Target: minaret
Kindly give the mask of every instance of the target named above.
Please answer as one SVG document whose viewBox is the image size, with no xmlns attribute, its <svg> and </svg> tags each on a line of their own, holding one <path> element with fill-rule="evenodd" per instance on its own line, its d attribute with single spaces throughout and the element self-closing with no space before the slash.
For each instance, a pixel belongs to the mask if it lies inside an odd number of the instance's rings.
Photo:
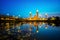
<svg viewBox="0 0 60 40">
<path fill-rule="evenodd" d="M 38 10 L 36 10 L 36 15 L 38 18 Z"/>
<path fill-rule="evenodd" d="M 48 14 L 46 12 L 45 14 L 46 18 L 48 18 Z"/>
<path fill-rule="evenodd" d="M 32 12 L 30 12 L 30 18 L 32 18 Z"/>
</svg>

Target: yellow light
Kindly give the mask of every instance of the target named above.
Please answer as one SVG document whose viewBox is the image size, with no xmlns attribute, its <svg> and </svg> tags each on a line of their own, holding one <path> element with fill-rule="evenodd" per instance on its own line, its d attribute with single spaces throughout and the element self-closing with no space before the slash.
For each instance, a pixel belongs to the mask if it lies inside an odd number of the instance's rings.
<svg viewBox="0 0 60 40">
<path fill-rule="evenodd" d="M 55 20 L 56 19 L 52 17 L 51 20 Z"/>
<path fill-rule="evenodd" d="M 53 24 L 52 22 L 52 26 L 55 26 L 54 22 Z"/>
<path fill-rule="evenodd" d="M 44 20 L 44 18 L 41 19 Z"/>
<path fill-rule="evenodd" d="M 1 18 L 1 20 L 4 20 L 4 18 Z"/>
</svg>

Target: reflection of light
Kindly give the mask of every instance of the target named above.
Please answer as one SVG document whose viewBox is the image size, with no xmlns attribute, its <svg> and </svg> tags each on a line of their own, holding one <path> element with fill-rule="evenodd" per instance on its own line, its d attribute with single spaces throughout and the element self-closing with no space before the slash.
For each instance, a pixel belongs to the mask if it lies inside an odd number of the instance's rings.
<svg viewBox="0 0 60 40">
<path fill-rule="evenodd" d="M 48 27 L 45 27 L 46 30 Z"/>
<path fill-rule="evenodd" d="M 23 38 L 20 39 L 23 40 Z"/>
<path fill-rule="evenodd" d="M 6 23 L 6 27 L 4 28 L 9 29 L 9 23 Z"/>
<path fill-rule="evenodd" d="M 35 37 L 34 40 L 36 40 Z"/>
<path fill-rule="evenodd" d="M 41 28 L 41 26 L 38 27 Z"/>
<path fill-rule="evenodd" d="M 18 32 L 21 32 L 21 30 L 18 30 Z"/>
<path fill-rule="evenodd" d="M 40 31 L 37 30 L 36 32 L 38 33 Z"/>
<path fill-rule="evenodd" d="M 38 26 L 39 25 L 35 22 L 34 21 L 34 26 Z"/>
<path fill-rule="evenodd" d="M 43 21 L 43 26 L 45 24 Z"/>
<path fill-rule="evenodd" d="M 53 24 L 52 22 L 52 26 L 55 26 L 54 22 Z"/>
<path fill-rule="evenodd" d="M 9 32 L 8 30 L 8 34 L 11 34 L 10 30 Z"/>
<path fill-rule="evenodd" d="M 31 21 L 29 24 L 32 25 Z"/>
<path fill-rule="evenodd" d="M 6 29 L 6 31 L 9 31 L 9 29 Z"/>
<path fill-rule="evenodd" d="M 17 26 L 17 29 L 19 29 L 21 28 Z"/>
</svg>

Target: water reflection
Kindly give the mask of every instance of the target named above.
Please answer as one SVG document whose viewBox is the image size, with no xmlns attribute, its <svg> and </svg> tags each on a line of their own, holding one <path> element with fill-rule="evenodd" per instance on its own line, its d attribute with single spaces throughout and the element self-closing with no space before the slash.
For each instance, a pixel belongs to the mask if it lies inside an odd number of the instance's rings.
<svg viewBox="0 0 60 40">
<path fill-rule="evenodd" d="M 0 27 L 1 27 L 1 31 L 0 31 L 1 32 L 0 35 L 2 36 L 0 37 L 1 39 L 7 39 L 7 40 L 12 39 L 13 40 L 13 39 L 18 39 L 18 40 L 45 40 L 45 39 L 48 40 L 48 39 L 55 39 L 56 36 L 57 36 L 56 40 L 58 38 L 58 36 L 60 36 L 59 34 L 60 33 L 60 24 L 59 23 L 57 24 L 57 23 L 47 23 L 47 22 L 19 22 L 19 23 L 1 23 Z M 57 35 L 55 35 L 55 33 L 58 34 L 58 36 Z M 51 35 L 54 35 L 54 36 Z M 51 37 L 52 36 L 52 37 Z M 54 37 L 55 36 L 55 37 Z"/>
</svg>

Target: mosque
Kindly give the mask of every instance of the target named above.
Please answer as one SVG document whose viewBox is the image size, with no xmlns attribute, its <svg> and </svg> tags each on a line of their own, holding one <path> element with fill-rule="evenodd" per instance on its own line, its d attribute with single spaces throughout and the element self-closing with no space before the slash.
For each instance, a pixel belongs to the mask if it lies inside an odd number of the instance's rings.
<svg viewBox="0 0 60 40">
<path fill-rule="evenodd" d="M 36 11 L 36 15 L 33 17 L 32 18 L 32 13 L 30 11 L 30 18 L 29 16 L 28 20 L 47 20 L 48 16 L 46 13 L 45 17 L 46 15 L 46 18 L 43 18 L 39 17 L 39 13 L 37 9 Z"/>
</svg>

